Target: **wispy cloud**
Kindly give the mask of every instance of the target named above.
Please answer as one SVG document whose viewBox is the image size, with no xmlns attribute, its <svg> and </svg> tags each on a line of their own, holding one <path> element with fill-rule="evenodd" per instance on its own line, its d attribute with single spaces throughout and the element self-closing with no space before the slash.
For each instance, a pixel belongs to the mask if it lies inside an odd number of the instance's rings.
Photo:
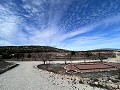
<svg viewBox="0 0 120 90">
<path fill-rule="evenodd" d="M 72 0 L 71 1 L 65 0 L 66 1 L 62 0 L 49 0 L 49 2 L 46 0 L 31 0 L 33 1 L 27 0 L 21 0 L 23 1 L 23 5 L 22 3 L 21 7 L 23 9 L 24 13 L 25 14 L 21 15 L 21 12 L 17 12 L 15 7 L 13 8 L 7 3 L 8 4 L 5 8 L 3 5 L 0 5 L 0 45 L 45 45 L 49 46 L 48 45 L 57 47 L 62 48 L 74 50 L 78 50 L 80 48 L 84 49 L 97 48 L 101 45 L 101 47 L 103 47 L 114 41 L 115 42 L 119 39 L 119 35 L 109 40 L 108 36 L 106 36 L 107 34 L 103 32 L 104 33 L 90 35 L 86 36 L 83 36 L 81 35 L 89 33 L 88 34 L 93 31 L 97 31 L 97 29 L 96 28 L 101 26 L 104 28 L 111 26 L 109 25 L 114 25 L 120 23 L 120 15 L 114 15 L 108 18 L 105 18 L 93 23 L 90 23 L 86 25 L 82 26 L 78 28 L 74 28 L 74 30 L 66 32 L 65 33 L 66 29 L 62 30 L 60 29 L 59 24 L 60 21 L 64 15 L 64 14 L 67 9 L 72 4 Z M 116 30 L 111 30 L 114 32 L 119 32 L 119 29 L 114 29 Z M 11 8 L 14 10 L 9 10 L 9 8 Z M 43 5 L 48 5 L 47 7 Z"/>
<path fill-rule="evenodd" d="M 9 9 L 2 6 L 0 6 L 0 14 L 1 12 L 0 17 L 0 38 L 4 39 L 6 43 L 5 45 L 8 44 L 6 45 L 11 44 L 6 42 L 10 42 L 12 38 L 13 38 L 15 33 L 17 32 L 18 28 L 17 23 L 18 25 L 18 17 L 17 17 L 14 15 L 13 14 Z M 1 42 L 3 42 L 2 40 Z"/>
<path fill-rule="evenodd" d="M 114 36 L 113 39 L 109 39 L 108 37 L 110 36 L 105 36 L 109 34 L 110 33 L 106 33 L 97 35 L 96 34 L 93 36 L 78 36 L 76 35 L 79 35 L 91 32 L 92 31 L 97 29 L 94 29 L 102 25 L 104 27 L 106 27 L 104 28 L 111 26 L 109 25 L 114 25 L 119 23 L 120 21 L 120 15 L 116 15 L 118 16 L 111 17 L 100 21 L 91 25 L 90 25 L 80 28 L 73 32 L 63 35 L 60 36 L 63 38 L 59 39 L 58 40 L 58 41 L 62 41 L 66 40 L 66 42 L 67 43 L 63 45 L 65 46 L 61 46 L 61 48 L 65 48 L 75 50 L 79 50 L 79 49 L 81 46 L 81 50 L 86 50 L 92 48 L 92 49 L 96 49 L 100 47 L 106 48 L 104 47 L 111 47 L 112 49 L 112 45 L 116 46 L 115 45 L 118 46 L 118 43 L 116 43 L 118 39 L 119 40 L 120 39 L 118 34 L 115 38 Z M 113 32 L 116 31 L 116 30 L 117 29 L 113 30 Z M 106 30 L 109 32 L 110 32 L 110 30 Z M 73 38 L 75 36 L 77 36 L 77 37 Z M 67 40 L 65 39 L 69 39 Z M 118 31 L 118 28 L 117 30 Z M 114 44 L 113 43 L 114 41 Z"/>
</svg>

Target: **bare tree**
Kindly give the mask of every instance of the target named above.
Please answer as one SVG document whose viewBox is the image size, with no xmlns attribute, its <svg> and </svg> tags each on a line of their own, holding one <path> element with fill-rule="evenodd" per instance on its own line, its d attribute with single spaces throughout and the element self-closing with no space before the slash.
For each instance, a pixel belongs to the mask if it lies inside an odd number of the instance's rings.
<svg viewBox="0 0 120 90">
<path fill-rule="evenodd" d="M 40 60 L 42 60 L 42 54 L 38 54 L 39 61 Z"/>
<path fill-rule="evenodd" d="M 30 62 L 31 54 L 28 54 L 27 57 L 29 60 Z"/>
<path fill-rule="evenodd" d="M 13 56 L 18 59 L 17 60 L 17 62 L 20 57 L 20 54 L 18 53 Z"/>
<path fill-rule="evenodd" d="M 71 60 L 71 54 L 67 54 L 63 57 L 65 57 L 64 62 L 66 66 L 67 62 L 68 59 Z"/>
<path fill-rule="evenodd" d="M 44 66 L 46 64 L 47 58 L 47 54 L 41 54 L 41 61 L 42 59 Z"/>
<path fill-rule="evenodd" d="M 76 58 L 76 54 L 75 51 L 71 51 L 70 57 L 71 65 L 71 70 L 72 68 L 72 61 Z"/>
<path fill-rule="evenodd" d="M 24 53 L 21 53 L 21 56 L 23 62 L 25 56 Z"/>
<path fill-rule="evenodd" d="M 65 66 L 67 63 L 66 59 L 68 58 L 68 54 L 66 54 L 65 57 Z"/>
<path fill-rule="evenodd" d="M 102 53 L 98 53 L 98 57 L 100 60 L 102 64 L 103 62 L 103 57 Z"/>
<path fill-rule="evenodd" d="M 85 59 L 91 59 L 91 58 L 93 54 L 91 52 L 87 51 L 84 53 L 84 61 L 85 63 Z"/>
<path fill-rule="evenodd" d="M 47 54 L 46 56 L 47 62 L 48 60 L 50 65 L 50 61 L 51 62 L 53 57 L 52 54 Z"/>
<path fill-rule="evenodd" d="M 37 53 L 33 53 L 33 57 L 36 62 L 37 55 L 35 54 Z"/>
</svg>

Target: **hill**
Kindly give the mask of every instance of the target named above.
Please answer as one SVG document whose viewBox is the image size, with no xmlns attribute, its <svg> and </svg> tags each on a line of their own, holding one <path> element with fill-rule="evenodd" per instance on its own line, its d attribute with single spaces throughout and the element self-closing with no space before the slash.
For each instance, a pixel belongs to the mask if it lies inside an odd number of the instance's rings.
<svg viewBox="0 0 120 90">
<path fill-rule="evenodd" d="M 0 46 L 0 54 L 5 53 L 29 53 L 36 52 L 34 53 L 43 52 L 68 52 L 68 50 L 60 49 L 48 46 Z"/>
</svg>

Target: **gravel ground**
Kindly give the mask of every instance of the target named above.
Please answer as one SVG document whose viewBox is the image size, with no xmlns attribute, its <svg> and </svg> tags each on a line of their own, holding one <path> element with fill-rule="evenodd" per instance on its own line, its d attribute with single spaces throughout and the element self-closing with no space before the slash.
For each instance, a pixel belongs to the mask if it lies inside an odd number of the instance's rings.
<svg viewBox="0 0 120 90">
<path fill-rule="evenodd" d="M 37 65 L 41 63 L 42 62 L 36 61 L 37 62 L 33 61 L 30 61 L 32 62 L 26 61 L 28 62 L 14 62 L 19 64 L 19 66 L 8 71 L 7 72 L 0 75 L 0 90 L 103 90 L 105 89 L 95 88 L 97 87 L 92 87 L 88 85 L 83 84 L 79 84 L 79 80 L 76 78 L 70 77 L 63 75 L 62 76 L 57 74 L 52 73 L 45 71 L 42 70 L 37 68 Z"/>
</svg>

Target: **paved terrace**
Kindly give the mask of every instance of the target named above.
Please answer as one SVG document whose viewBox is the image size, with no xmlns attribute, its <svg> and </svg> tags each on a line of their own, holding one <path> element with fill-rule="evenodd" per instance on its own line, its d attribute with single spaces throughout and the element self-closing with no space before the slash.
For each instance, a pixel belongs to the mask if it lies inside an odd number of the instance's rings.
<svg viewBox="0 0 120 90">
<path fill-rule="evenodd" d="M 79 64 L 74 64 L 70 65 L 70 64 L 65 67 L 67 70 L 74 70 L 74 71 L 83 73 L 88 72 L 95 72 L 104 71 L 117 70 L 119 67 L 120 69 L 120 64 L 114 63 L 109 63 L 105 62 L 107 63 L 93 63 Z"/>
</svg>

